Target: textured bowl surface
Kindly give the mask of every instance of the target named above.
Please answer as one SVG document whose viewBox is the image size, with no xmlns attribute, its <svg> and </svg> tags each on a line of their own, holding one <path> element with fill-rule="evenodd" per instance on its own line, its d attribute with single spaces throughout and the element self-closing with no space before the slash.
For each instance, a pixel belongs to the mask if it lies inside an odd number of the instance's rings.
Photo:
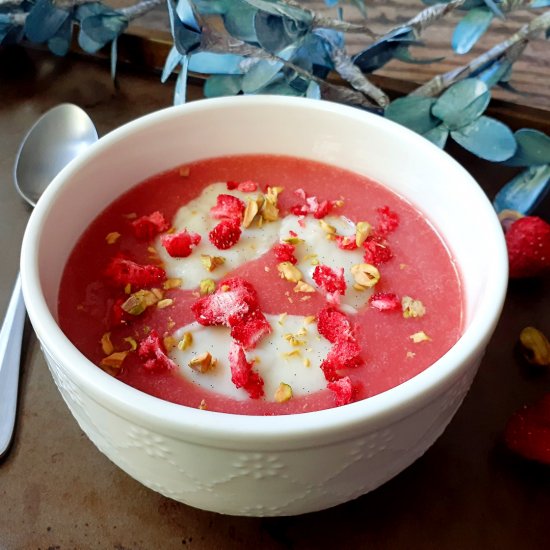
<svg viewBox="0 0 550 550">
<path fill-rule="evenodd" d="M 419 136 L 383 118 L 348 107 L 321 101 L 271 96 L 205 100 L 156 112 L 111 132 L 72 163 L 53 181 L 33 213 L 24 238 L 21 264 L 23 289 L 29 315 L 57 386 L 80 426 L 102 452 L 134 478 L 160 493 L 199 508 L 238 515 L 290 515 L 327 508 L 359 496 L 381 485 L 421 456 L 443 431 L 467 393 L 501 310 L 507 285 L 507 257 L 502 231 L 489 201 L 474 180 L 453 159 Z M 242 153 L 284 154 L 326 162 L 362 173 L 398 192 L 426 214 L 444 237 L 460 267 L 465 297 L 465 332 L 456 345 L 438 361 L 416 377 L 380 395 L 339 408 L 298 415 L 273 417 L 241 416 L 197 410 L 161 401 L 122 384 L 93 365 L 70 343 L 56 324 L 56 307 L 61 271 L 78 237 L 95 216 L 117 196 L 146 177 L 184 163 L 205 158 Z"/>
</svg>

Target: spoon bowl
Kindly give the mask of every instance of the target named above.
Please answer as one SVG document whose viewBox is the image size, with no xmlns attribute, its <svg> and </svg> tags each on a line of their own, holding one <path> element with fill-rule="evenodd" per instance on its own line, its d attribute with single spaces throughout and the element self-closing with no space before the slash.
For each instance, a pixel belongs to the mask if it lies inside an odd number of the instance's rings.
<svg viewBox="0 0 550 550">
<path fill-rule="evenodd" d="M 34 207 L 48 185 L 65 166 L 98 138 L 97 132 L 91 120 L 83 110 L 72 104 L 61 104 L 46 112 L 31 128 L 23 140 L 16 157 L 14 169 L 14 180 L 15 188 L 24 200 Z M 25 307 L 21 290 L 20 276 L 17 277 L 0 333 L 0 458 L 6 453 L 11 441 L 15 424 L 20 361 L 21 343 L 25 317 Z"/>
</svg>

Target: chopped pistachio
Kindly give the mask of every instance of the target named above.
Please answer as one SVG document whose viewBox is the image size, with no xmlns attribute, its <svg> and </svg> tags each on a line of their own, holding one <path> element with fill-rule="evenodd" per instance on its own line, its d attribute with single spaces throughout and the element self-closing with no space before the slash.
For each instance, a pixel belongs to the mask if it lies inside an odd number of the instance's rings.
<svg viewBox="0 0 550 550">
<path fill-rule="evenodd" d="M 414 358 L 416 354 L 414 352 L 408 351 L 406 355 L 407 358 Z"/>
<path fill-rule="evenodd" d="M 180 176 L 182 177 L 186 177 L 189 175 L 190 171 L 190 167 L 188 166 L 181 166 L 178 171 Z"/>
<path fill-rule="evenodd" d="M 257 214 L 260 208 L 257 200 L 248 199 L 246 207 L 244 213 L 242 223 L 242 227 L 246 228 L 250 226 Z"/>
<path fill-rule="evenodd" d="M 148 246 L 147 250 L 152 254 L 157 254 L 157 252 L 156 248 L 152 246 Z"/>
<path fill-rule="evenodd" d="M 335 235 L 336 233 L 336 228 L 333 226 L 329 224 L 324 220 L 320 218 L 319 223 L 320 227 L 322 228 L 324 232 L 330 235 Z"/>
<path fill-rule="evenodd" d="M 314 315 L 309 315 L 311 316 L 306 316 L 304 319 L 304 323 L 307 324 L 312 324 L 315 320 L 316 319 Z"/>
<path fill-rule="evenodd" d="M 133 212 L 132 213 L 124 214 L 123 217 L 129 220 L 132 219 L 136 219 L 137 217 L 137 213 Z"/>
<path fill-rule="evenodd" d="M 124 351 L 122 352 L 115 352 L 110 354 L 106 357 L 103 358 L 100 362 L 100 367 L 108 367 L 118 369 L 122 366 L 122 364 L 128 353 L 128 351 Z"/>
<path fill-rule="evenodd" d="M 279 219 L 279 210 L 276 204 L 276 198 L 274 201 L 267 196 L 266 197 L 260 211 L 263 220 L 268 221 L 275 221 Z"/>
<path fill-rule="evenodd" d="M 204 373 L 214 368 L 217 363 L 217 359 L 213 358 L 209 352 L 205 352 L 194 357 L 188 364 L 192 369 L 198 371 L 196 372 Z"/>
<path fill-rule="evenodd" d="M 210 272 L 214 271 L 217 267 L 225 263 L 225 258 L 218 256 L 203 255 L 202 254 L 200 258 L 202 264 L 207 271 Z"/>
<path fill-rule="evenodd" d="M 305 295 L 301 297 L 300 296 L 300 301 L 302 302 L 309 301 L 311 299 L 311 295 Z"/>
<path fill-rule="evenodd" d="M 220 287 L 220 291 L 225 292 L 229 291 L 230 289 L 229 285 L 223 285 Z"/>
<path fill-rule="evenodd" d="M 295 287 L 294 288 L 294 292 L 312 293 L 315 292 L 315 288 L 307 283 L 303 281 L 298 281 Z"/>
<path fill-rule="evenodd" d="M 317 254 L 309 254 L 304 257 L 305 260 L 310 260 L 310 265 L 315 266 L 319 265 L 320 262 L 319 261 Z"/>
<path fill-rule="evenodd" d="M 123 310 L 132 315 L 139 315 L 143 313 L 147 307 L 153 305 L 159 301 L 159 297 L 155 292 L 147 290 L 139 290 L 129 296 L 127 300 L 121 306 Z"/>
<path fill-rule="evenodd" d="M 200 281 L 199 286 L 199 290 L 201 295 L 205 295 L 210 294 L 214 292 L 216 288 L 216 286 L 215 282 L 211 279 L 204 279 Z"/>
<path fill-rule="evenodd" d="M 152 288 L 151 291 L 158 300 L 159 300 L 163 299 L 164 295 L 163 291 L 161 289 L 157 288 Z"/>
<path fill-rule="evenodd" d="M 283 242 L 296 246 L 306 241 L 303 241 L 305 240 L 295 236 L 291 236 L 284 239 L 283 238 Z"/>
<path fill-rule="evenodd" d="M 279 316 L 278 324 L 282 326 L 284 323 L 288 314 L 285 311 L 283 314 L 282 312 Z"/>
<path fill-rule="evenodd" d="M 288 352 L 283 353 L 282 355 L 285 359 L 295 357 L 300 357 L 301 355 L 301 354 L 300 350 L 295 349 Z"/>
<path fill-rule="evenodd" d="M 430 341 L 431 339 L 424 331 L 420 331 L 416 333 L 415 333 L 410 336 L 410 338 L 413 342 L 414 343 L 419 343 L 425 341 Z"/>
<path fill-rule="evenodd" d="M 182 336 L 181 340 L 178 342 L 177 346 L 179 350 L 183 351 L 190 347 L 193 343 L 193 338 L 192 333 L 188 332 L 185 332 Z"/>
<path fill-rule="evenodd" d="M 295 336 L 298 336 L 291 333 L 287 333 L 283 335 L 283 337 L 286 341 L 290 343 L 291 346 L 296 347 L 302 346 L 305 345 L 305 341 L 301 340 L 300 340 Z"/>
<path fill-rule="evenodd" d="M 292 398 L 292 390 L 291 386 L 283 382 L 281 382 L 278 387 L 274 395 L 275 402 L 282 403 L 287 401 Z"/>
<path fill-rule="evenodd" d="M 372 230 L 372 226 L 367 222 L 362 221 L 357 223 L 356 227 L 356 231 L 355 242 L 358 247 L 362 246 L 364 242 L 370 234 Z"/>
<path fill-rule="evenodd" d="M 172 305 L 174 301 L 174 300 L 170 298 L 160 300 L 157 304 L 157 308 L 162 309 L 163 309 Z"/>
<path fill-rule="evenodd" d="M 132 337 L 125 337 L 124 340 L 125 341 L 130 345 L 130 351 L 134 351 L 138 348 L 136 340 Z"/>
<path fill-rule="evenodd" d="M 113 244 L 120 238 L 121 234 L 118 232 L 111 232 L 106 235 L 105 239 L 108 244 Z"/>
<path fill-rule="evenodd" d="M 408 296 L 404 296 L 401 301 L 403 314 L 403 318 L 412 318 L 421 317 L 425 314 L 426 310 L 423 304 L 420 300 L 416 300 Z"/>
<path fill-rule="evenodd" d="M 180 278 L 170 278 L 166 280 L 165 280 L 163 284 L 163 288 L 166 290 L 177 288 L 179 288 L 182 284 L 182 279 Z"/>
<path fill-rule="evenodd" d="M 370 288 L 376 285 L 380 279 L 380 273 L 378 269 L 374 266 L 370 264 L 364 263 L 356 264 L 351 267 L 351 272 L 354 278 L 355 282 L 363 287 Z"/>
<path fill-rule="evenodd" d="M 163 338 L 163 342 L 166 350 L 167 351 L 169 352 L 176 347 L 178 343 L 176 339 L 172 336 L 170 335 Z"/>
<path fill-rule="evenodd" d="M 114 352 L 114 347 L 110 339 L 111 333 L 112 332 L 107 332 L 102 335 L 101 342 L 102 350 L 105 355 L 109 355 Z"/>
<path fill-rule="evenodd" d="M 125 294 L 129 295 L 130 294 L 132 289 L 131 288 L 131 284 L 129 283 L 127 283 L 124 288 L 124 290 Z"/>
<path fill-rule="evenodd" d="M 207 408 L 206 400 L 204 399 L 202 399 L 200 403 L 198 408 L 201 410 L 206 410 Z"/>
<path fill-rule="evenodd" d="M 520 342 L 524 349 L 526 359 L 531 363 L 543 366 L 550 366 L 550 344 L 544 334 L 536 328 L 530 326 L 523 329 L 520 334 Z"/>
<path fill-rule="evenodd" d="M 304 366 L 309 368 L 311 365 L 311 360 L 308 358 L 304 358 L 303 361 Z"/>
<path fill-rule="evenodd" d="M 297 283 L 302 280 L 302 273 L 290 262 L 286 261 L 278 264 L 277 267 L 281 277 L 291 282 Z"/>
</svg>

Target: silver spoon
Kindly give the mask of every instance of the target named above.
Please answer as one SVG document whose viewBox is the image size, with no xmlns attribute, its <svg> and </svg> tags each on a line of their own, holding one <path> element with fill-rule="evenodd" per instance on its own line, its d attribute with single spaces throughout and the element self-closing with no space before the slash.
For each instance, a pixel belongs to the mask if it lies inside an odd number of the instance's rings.
<svg viewBox="0 0 550 550">
<path fill-rule="evenodd" d="M 82 109 L 72 104 L 61 104 L 46 112 L 31 128 L 23 140 L 16 157 L 14 172 L 14 181 L 17 191 L 25 201 L 34 206 L 45 189 L 58 173 L 75 157 L 98 139 L 97 132 L 92 121 Z M 21 290 L 20 276 L 18 275 L 0 333 L 0 458 L 8 450 L 12 437 L 15 424 L 21 347 L 25 316 L 25 308 Z"/>
</svg>

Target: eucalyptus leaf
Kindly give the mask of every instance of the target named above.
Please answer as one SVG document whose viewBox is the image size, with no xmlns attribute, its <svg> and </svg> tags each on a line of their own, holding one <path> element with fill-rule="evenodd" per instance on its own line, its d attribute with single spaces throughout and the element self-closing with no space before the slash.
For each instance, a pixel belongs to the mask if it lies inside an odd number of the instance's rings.
<svg viewBox="0 0 550 550">
<path fill-rule="evenodd" d="M 394 58 L 406 63 L 413 64 L 418 64 L 420 65 L 429 64 L 442 61 L 445 57 L 421 58 L 414 58 L 407 47 L 401 46 L 395 49 Z"/>
<path fill-rule="evenodd" d="M 69 16 L 69 11 L 56 7 L 51 0 L 38 0 L 30 11 L 25 21 L 24 30 L 26 36 L 31 42 L 40 43 L 45 42 L 54 36 Z"/>
<path fill-rule="evenodd" d="M 116 84 L 116 75 L 117 65 L 118 53 L 117 42 L 118 42 L 117 38 L 116 38 L 112 40 L 111 47 L 111 54 L 110 58 L 111 68 L 111 77 L 114 82 L 115 80 L 115 86 Z"/>
<path fill-rule="evenodd" d="M 257 40 L 261 47 L 270 52 L 274 53 L 297 41 L 308 32 L 309 28 L 307 25 L 262 11 L 258 11 L 255 16 L 254 23 Z"/>
<path fill-rule="evenodd" d="M 529 7 L 534 8 L 538 8 L 549 7 L 550 5 L 550 0 L 532 0 L 529 5 Z"/>
<path fill-rule="evenodd" d="M 205 97 L 209 98 L 223 96 L 230 96 L 238 94 L 242 88 L 242 77 L 238 75 L 213 75 L 208 78 L 205 83 L 203 92 L 204 92 Z"/>
<path fill-rule="evenodd" d="M 459 54 L 464 54 L 470 51 L 475 44 L 486 31 L 494 18 L 494 14 L 486 7 L 471 9 L 455 28 L 452 39 L 452 47 L 455 52 Z"/>
<path fill-rule="evenodd" d="M 300 97 L 304 95 L 305 89 L 302 91 L 298 90 L 285 80 L 283 77 L 279 76 L 263 88 L 254 93 L 259 94 L 263 94 L 280 95 L 296 97 Z"/>
<path fill-rule="evenodd" d="M 66 55 L 69 50 L 72 37 L 72 20 L 68 16 L 64 22 L 53 37 L 48 40 L 48 47 L 55 55 L 62 56 Z"/>
<path fill-rule="evenodd" d="M 179 64 L 182 62 L 184 55 L 180 54 L 176 47 L 172 46 L 168 55 L 165 61 L 161 77 L 161 82 L 165 83 L 166 81 Z"/>
<path fill-rule="evenodd" d="M 318 83 L 314 81 L 310 81 L 308 86 L 306 90 L 305 96 L 312 99 L 321 99 L 321 91 L 320 87 Z"/>
<path fill-rule="evenodd" d="M 431 115 L 431 111 L 432 107 L 436 100 L 434 98 L 415 96 L 406 96 L 395 100 L 385 109 L 385 117 L 406 127 L 418 133 L 423 134 L 431 130 L 440 124 L 440 120 Z"/>
<path fill-rule="evenodd" d="M 177 10 L 178 8 L 174 1 L 175 0 L 167 0 L 167 3 L 171 28 L 174 44 L 181 55 L 186 55 L 200 46 L 200 32 L 198 32 L 194 26 L 187 25 L 180 17 Z"/>
<path fill-rule="evenodd" d="M 104 43 L 95 41 L 80 27 L 78 38 L 78 44 L 85 52 L 90 53 L 95 53 L 103 47 Z"/>
<path fill-rule="evenodd" d="M 532 129 L 520 129 L 514 134 L 517 142 L 517 149 L 513 157 L 507 160 L 506 164 L 512 166 L 530 166 L 550 164 L 550 137 L 542 132 Z"/>
<path fill-rule="evenodd" d="M 242 87 L 244 93 L 249 94 L 254 92 L 263 88 L 273 80 L 285 64 L 281 61 L 261 60 L 250 68 L 250 70 L 243 76 Z M 296 45 L 290 45 L 279 53 L 278 57 L 285 60 L 289 60 L 291 56 L 296 52 Z"/>
<path fill-rule="evenodd" d="M 176 12 L 181 22 L 188 27 L 200 33 L 200 28 L 196 19 L 191 5 L 189 0 L 178 0 L 176 10 Z"/>
<path fill-rule="evenodd" d="M 497 212 L 507 209 L 514 210 L 526 215 L 530 214 L 537 207 L 548 192 L 550 188 L 550 165 L 544 165 L 531 167 L 523 171 L 504 186 L 496 195 L 493 204 Z"/>
<path fill-rule="evenodd" d="M 258 10 L 252 6 L 243 2 L 235 7 L 233 7 L 223 15 L 224 22 L 226 29 L 234 38 L 248 42 L 257 42 L 257 39 L 255 27 L 255 17 Z"/>
<path fill-rule="evenodd" d="M 394 57 L 396 50 L 411 45 L 418 44 L 411 27 L 403 27 L 393 31 L 381 39 L 376 41 L 363 50 L 352 57 L 353 63 L 358 66 L 361 71 L 365 73 L 370 73 L 382 67 Z"/>
<path fill-rule="evenodd" d="M 445 147 L 449 134 L 449 130 L 442 124 L 439 125 L 423 134 L 423 136 L 434 144 L 438 147 L 442 149 Z"/>
<path fill-rule="evenodd" d="M 491 10 L 493 14 L 501 19 L 505 19 L 505 16 L 501 9 L 499 8 L 498 3 L 492 0 L 484 0 L 485 5 Z M 500 3 L 501 0 L 499 0 Z"/>
<path fill-rule="evenodd" d="M 113 15 L 96 15 L 85 18 L 81 23 L 82 31 L 95 42 L 99 44 L 104 45 L 118 37 L 128 27 L 128 21 L 122 14 L 117 14 Z"/>
<path fill-rule="evenodd" d="M 203 51 L 199 51 L 191 55 L 189 61 L 189 71 L 205 74 L 243 74 L 243 62 L 248 58 L 233 54 L 221 54 Z"/>
<path fill-rule="evenodd" d="M 193 0 L 193 3 L 200 14 L 205 15 L 222 15 L 228 11 L 236 2 L 236 0 Z"/>
<path fill-rule="evenodd" d="M 302 9 L 296 6 L 275 0 L 268 1 L 266 0 L 243 0 L 248 4 L 256 8 L 261 11 L 272 15 L 279 16 L 290 19 L 294 21 L 303 23 L 307 26 L 311 25 L 313 18 L 310 12 Z"/>
<path fill-rule="evenodd" d="M 446 90 L 436 101 L 432 109 L 432 114 L 442 120 L 450 130 L 457 130 L 469 124 L 479 117 L 484 112 L 488 105 L 490 100 L 490 93 L 485 83 L 478 79 L 470 78 L 458 82 Z"/>
<path fill-rule="evenodd" d="M 463 147 L 472 153 L 486 160 L 500 162 L 508 159 L 514 155 L 517 146 L 512 132 L 506 125 L 494 119 L 484 116 L 482 116 L 467 126 L 455 131 L 451 131 L 451 137 Z"/>
<path fill-rule="evenodd" d="M 484 81 L 488 88 L 490 88 L 501 82 L 506 81 L 510 77 L 512 65 L 507 59 L 502 59 L 492 63 L 483 71 L 476 75 L 477 79 Z"/>
<path fill-rule="evenodd" d="M 179 73 L 176 82 L 174 92 L 174 105 L 180 105 L 186 102 L 187 79 L 188 73 L 188 56 L 184 56 L 182 60 Z"/>
</svg>

